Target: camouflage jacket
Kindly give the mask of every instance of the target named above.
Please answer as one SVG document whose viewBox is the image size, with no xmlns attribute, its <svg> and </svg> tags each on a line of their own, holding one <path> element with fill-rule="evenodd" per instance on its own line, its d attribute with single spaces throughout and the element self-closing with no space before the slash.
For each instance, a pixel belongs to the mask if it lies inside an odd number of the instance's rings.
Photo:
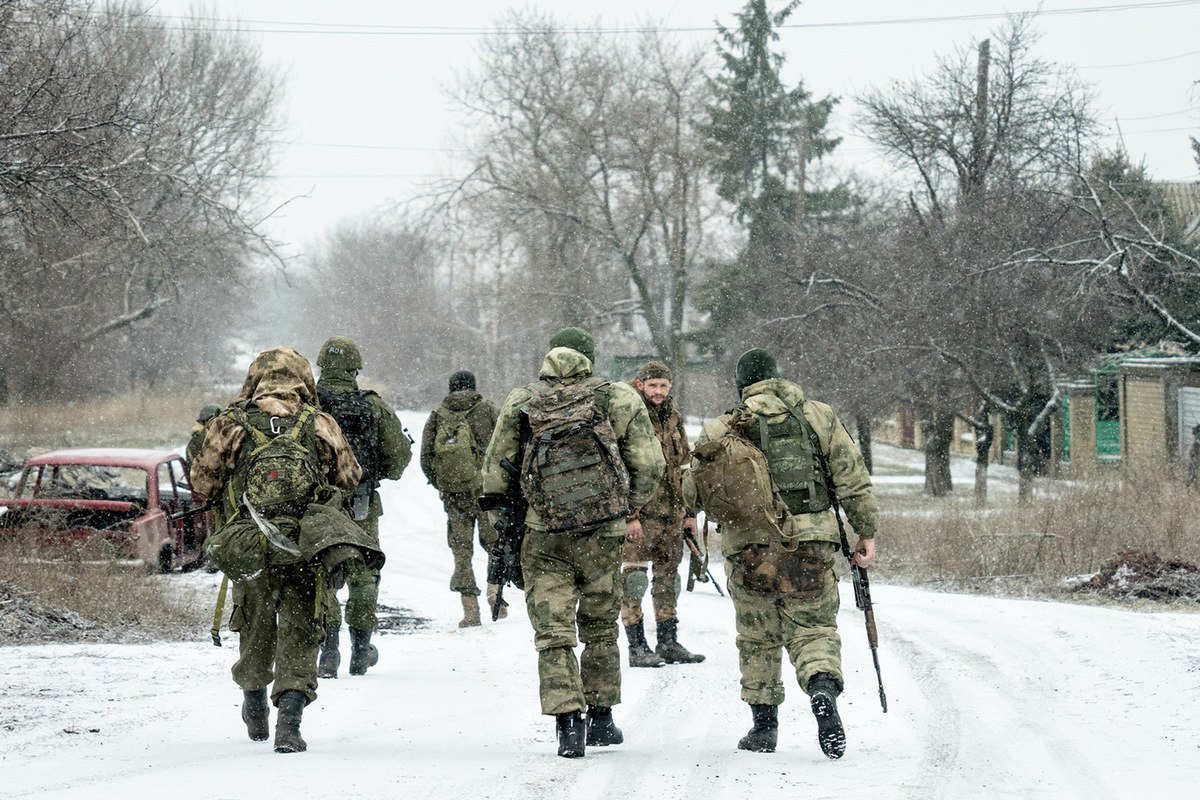
<svg viewBox="0 0 1200 800">
<path fill-rule="evenodd" d="M 630 474 L 630 507 L 635 510 L 640 509 L 652 497 L 664 470 L 663 454 L 645 406 L 637 392 L 629 385 L 613 382 L 606 387 L 610 421 L 616 435 L 621 455 Z M 522 409 L 533 397 L 528 388 L 517 388 L 510 393 L 501 411 L 484 459 L 482 478 L 484 494 L 506 494 L 512 478 L 501 466 L 501 461 L 506 458 L 519 465 L 520 431 Z M 570 348 L 554 348 L 546 355 L 539 374 L 541 380 L 547 383 L 578 381 L 590 375 L 592 368 L 590 360 Z M 624 536 L 624 520 L 617 520 L 600 528 L 600 535 Z M 545 526 L 531 508 L 526 523 L 531 529 L 544 530 Z"/>
<path fill-rule="evenodd" d="M 245 409 L 254 406 L 268 413 L 284 417 L 296 416 L 305 404 L 316 406 L 316 388 L 308 361 L 291 347 L 281 347 L 262 352 L 252 363 L 241 392 L 229 407 Z M 247 435 L 246 430 L 231 417 L 227 410 L 206 423 L 204 443 L 191 468 L 191 481 L 196 490 L 213 499 L 220 497 L 232 477 L 242 445 Z M 336 421 L 326 413 L 318 413 L 313 417 L 319 461 L 325 470 L 325 479 L 348 494 L 358 486 L 361 470 Z M 233 509 L 223 509 L 226 519 Z"/>
<path fill-rule="evenodd" d="M 803 403 L 803 415 L 816 434 L 818 441 L 828 460 L 833 480 L 831 488 L 835 492 L 858 538 L 872 538 L 876 535 L 879 514 L 869 475 L 859 449 L 829 405 L 806 399 L 800 386 L 784 379 L 773 378 L 750 385 L 742 391 L 743 402 L 749 410 L 773 423 L 784 420 L 788 407 Z M 837 522 L 831 509 L 816 513 L 795 515 L 789 525 L 789 533 L 794 533 L 796 540 L 838 543 L 840 539 Z M 773 533 L 768 530 L 742 530 L 725 524 L 721 529 L 722 550 L 728 556 L 751 544 L 769 544 Z M 731 414 L 727 413 L 706 422 L 697 441 L 697 445 L 720 438 L 728 431 Z M 690 504 L 695 502 L 695 491 L 688 474 L 684 475 L 684 497 Z"/>
<path fill-rule="evenodd" d="M 673 406 L 672 398 L 668 396 L 660 406 L 655 406 L 643 398 L 650 419 L 663 452 L 665 463 L 664 473 L 651 499 L 639 510 L 637 517 L 681 522 L 686 510 L 682 495 L 682 483 L 684 468 L 690 460 L 691 452 L 682 416 Z"/>
<path fill-rule="evenodd" d="M 479 452 L 486 450 L 494 431 L 499 413 L 494 404 L 484 399 L 481 394 L 473 390 L 460 390 L 448 394 L 440 405 L 453 413 L 467 411 L 466 420 L 470 428 Z M 434 466 L 435 444 L 440 416 L 436 409 L 429 417 L 424 427 L 421 442 L 420 465 L 423 472 L 430 483 L 436 485 Z"/>
<path fill-rule="evenodd" d="M 335 395 L 362 391 L 376 411 L 379 421 L 380 479 L 399 480 L 412 458 L 411 441 L 394 411 L 375 391 L 361 390 L 353 373 L 334 369 L 323 369 L 317 384 L 320 388 Z M 377 517 L 382 515 L 382 504 L 377 491 L 372 493 L 370 516 Z"/>
</svg>

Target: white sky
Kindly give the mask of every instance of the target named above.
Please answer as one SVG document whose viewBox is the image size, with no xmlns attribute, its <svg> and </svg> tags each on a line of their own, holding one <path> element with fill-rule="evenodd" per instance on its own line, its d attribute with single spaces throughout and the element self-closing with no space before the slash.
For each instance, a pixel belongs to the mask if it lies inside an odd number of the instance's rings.
<svg viewBox="0 0 1200 800">
<path fill-rule="evenodd" d="M 480 33 L 462 33 L 463 28 L 488 28 L 504 10 L 527 5 L 499 0 L 317 0 L 210 0 L 203 15 L 240 20 L 269 63 L 286 72 L 285 123 L 274 191 L 279 198 L 301 195 L 272 221 L 269 229 L 298 253 L 341 219 L 363 215 L 391 200 L 406 201 L 438 178 L 462 170 L 454 149 L 466 136 L 445 89 L 474 64 Z M 1097 93 L 1097 104 L 1107 122 L 1118 119 L 1133 160 L 1144 159 L 1155 179 L 1188 180 L 1198 178 L 1187 136 L 1200 134 L 1200 0 L 1173 0 L 1154 7 L 1042 16 L 1039 55 L 1076 66 Z M 842 96 L 833 131 L 845 136 L 839 164 L 878 178 L 886 175 L 886 164 L 872 148 L 850 130 L 854 94 L 872 86 L 928 72 L 936 56 L 1000 27 L 1002 19 L 988 19 L 865 25 L 864 21 L 1031 10 L 1035 0 L 806 0 L 789 23 L 853 23 L 847 25 L 783 30 L 780 44 L 787 56 L 785 79 L 802 79 L 813 94 Z M 652 19 L 666 27 L 704 29 L 674 34 L 682 41 L 711 42 L 715 18 L 729 25 L 742 0 L 545 0 L 536 6 L 553 12 L 564 27 L 601 21 L 607 26 L 630 26 Z M 1120 5 L 1119 0 L 1044 0 L 1044 11 Z M 157 0 L 153 12 L 165 15 L 197 13 L 191 0 Z M 1122 5 L 1145 5 L 1151 0 L 1130 0 Z"/>
</svg>

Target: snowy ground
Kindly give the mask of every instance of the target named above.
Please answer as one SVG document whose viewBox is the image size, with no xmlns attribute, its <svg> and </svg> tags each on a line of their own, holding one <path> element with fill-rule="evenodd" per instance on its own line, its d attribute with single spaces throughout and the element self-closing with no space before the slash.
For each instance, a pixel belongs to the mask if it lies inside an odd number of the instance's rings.
<svg viewBox="0 0 1200 800">
<path fill-rule="evenodd" d="M 419 633 L 380 636 L 381 663 L 365 676 L 321 682 L 318 701 L 305 711 L 306 754 L 283 756 L 247 739 L 238 715 L 240 693 L 227 675 L 237 647 L 231 636 L 219 650 L 206 640 L 158 645 L 57 645 L 5 648 L 0 697 L 0 798 L 277 798 L 306 797 L 539 798 L 741 798 L 745 797 L 866 798 L 1100 798 L 1195 796 L 1200 766 L 1195 720 L 1200 718 L 1200 614 L 1152 613 L 937 593 L 884 585 L 874 585 L 889 713 L 881 714 L 860 615 L 843 583 L 842 629 L 848 689 L 840 704 L 848 735 L 847 756 L 830 763 L 817 750 L 814 723 L 793 681 L 781 715 L 780 748 L 774 755 L 738 753 L 735 743 L 748 727 L 749 713 L 739 699 L 732 607 L 707 585 L 681 598 L 682 642 L 709 657 L 702 665 L 626 671 L 616 719 L 627 735 L 624 746 L 590 750 L 582 761 L 556 758 L 552 721 L 539 716 L 532 634 L 516 591 L 509 620 L 462 632 L 454 626 L 462 610 L 447 586 L 451 562 L 440 504 L 414 464 L 401 482 L 385 486 L 383 603 L 412 609 L 433 622 Z M 881 448 L 881 473 L 910 474 L 911 455 Z M 194 588 L 215 583 L 209 575 L 171 577 Z M 408 414 L 408 428 L 419 432 L 422 418 Z"/>
</svg>

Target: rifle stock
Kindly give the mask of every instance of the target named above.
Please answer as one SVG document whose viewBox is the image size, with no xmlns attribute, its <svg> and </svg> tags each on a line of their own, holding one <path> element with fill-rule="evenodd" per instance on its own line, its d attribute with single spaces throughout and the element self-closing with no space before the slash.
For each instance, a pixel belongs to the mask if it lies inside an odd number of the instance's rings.
<svg viewBox="0 0 1200 800">
<path fill-rule="evenodd" d="M 511 476 L 505 504 L 495 508 L 498 517 L 495 526 L 498 536 L 489 553 L 487 582 L 498 586 L 495 599 L 491 606 L 492 621 L 498 621 L 500 610 L 504 605 L 503 590 L 509 582 L 523 583 L 520 574 L 520 552 L 525 533 L 525 522 L 527 506 L 520 488 L 519 471 L 509 459 L 501 459 L 500 466 Z"/>
</svg>

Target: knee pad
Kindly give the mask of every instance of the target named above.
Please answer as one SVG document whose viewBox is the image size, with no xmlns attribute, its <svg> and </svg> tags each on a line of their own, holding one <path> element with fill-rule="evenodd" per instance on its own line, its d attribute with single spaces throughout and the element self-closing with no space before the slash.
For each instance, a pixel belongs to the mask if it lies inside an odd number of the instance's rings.
<svg viewBox="0 0 1200 800">
<path fill-rule="evenodd" d="M 635 568 L 627 568 L 624 577 L 625 598 L 636 603 L 640 603 L 649 588 L 649 580 L 647 576 L 647 569 L 639 567 Z"/>
</svg>

